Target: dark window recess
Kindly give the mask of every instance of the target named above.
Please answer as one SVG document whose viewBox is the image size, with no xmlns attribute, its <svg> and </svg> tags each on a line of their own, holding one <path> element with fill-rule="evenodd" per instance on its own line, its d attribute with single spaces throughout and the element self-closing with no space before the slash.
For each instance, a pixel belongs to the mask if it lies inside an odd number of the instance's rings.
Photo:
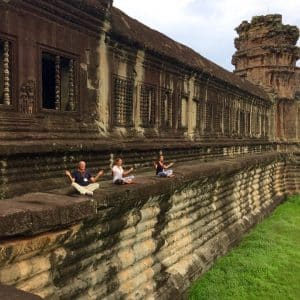
<svg viewBox="0 0 300 300">
<path fill-rule="evenodd" d="M 113 113 L 114 125 L 119 126 L 132 126 L 133 122 L 132 117 L 133 119 L 133 89 L 134 85 L 132 79 L 124 79 L 117 76 L 113 78 L 114 88 L 114 94 L 113 92 L 114 100 L 114 111 Z"/>
<path fill-rule="evenodd" d="M 257 112 L 256 117 L 256 133 L 257 135 L 260 134 L 260 117 L 259 112 Z"/>
<path fill-rule="evenodd" d="M 47 53 L 43 53 L 42 62 L 42 78 L 43 104 L 43 108 L 50 109 L 55 109 L 55 91 L 56 87 L 55 74 L 55 56 Z"/>
<path fill-rule="evenodd" d="M 250 133 L 250 121 L 251 115 L 250 117 L 250 112 L 247 112 L 246 115 L 246 135 L 248 136 Z"/>
<path fill-rule="evenodd" d="M 140 97 L 140 113 L 141 125 L 144 127 L 154 127 L 155 123 L 156 107 L 156 89 L 151 86 L 143 85 L 141 86 Z"/>
<path fill-rule="evenodd" d="M 48 109 L 58 110 L 65 111 L 73 111 L 75 106 L 74 95 L 74 60 L 45 52 L 42 52 L 42 98 L 43 108 Z"/>
<path fill-rule="evenodd" d="M 246 129 L 245 122 L 245 113 L 244 111 L 240 111 L 240 135 L 245 136 L 245 127 Z"/>
</svg>

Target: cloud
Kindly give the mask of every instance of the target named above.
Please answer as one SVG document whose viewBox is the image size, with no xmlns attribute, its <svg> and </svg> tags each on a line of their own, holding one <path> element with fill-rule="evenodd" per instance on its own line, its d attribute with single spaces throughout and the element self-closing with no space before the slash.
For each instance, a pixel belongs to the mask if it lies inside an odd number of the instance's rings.
<svg viewBox="0 0 300 300">
<path fill-rule="evenodd" d="M 231 57 L 235 51 L 234 46 L 234 39 L 236 35 L 234 29 L 244 20 L 250 21 L 252 16 L 279 13 L 283 15 L 283 21 L 285 24 L 300 25 L 300 1 L 296 0 L 278 0 L 270 2 L 269 0 L 250 0 L 246 1 L 234 0 L 154 0 L 150 1 L 132 0 L 114 0 L 114 5 L 119 8 L 132 17 L 182 43 L 191 47 L 207 58 L 229 70 L 233 69 L 231 62 Z"/>
</svg>

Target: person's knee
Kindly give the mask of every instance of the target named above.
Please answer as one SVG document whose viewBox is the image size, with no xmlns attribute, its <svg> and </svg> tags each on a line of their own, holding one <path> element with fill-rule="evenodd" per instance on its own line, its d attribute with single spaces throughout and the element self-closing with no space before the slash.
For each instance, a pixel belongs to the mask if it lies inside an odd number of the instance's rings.
<svg viewBox="0 0 300 300">
<path fill-rule="evenodd" d="M 76 188 L 77 187 L 77 183 L 73 182 L 72 181 L 71 186 Z"/>
</svg>

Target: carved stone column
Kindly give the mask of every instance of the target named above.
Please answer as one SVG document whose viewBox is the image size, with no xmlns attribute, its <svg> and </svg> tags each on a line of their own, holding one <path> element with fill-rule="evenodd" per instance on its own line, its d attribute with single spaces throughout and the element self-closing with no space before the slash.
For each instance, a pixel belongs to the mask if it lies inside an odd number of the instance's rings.
<svg viewBox="0 0 300 300">
<path fill-rule="evenodd" d="M 68 107 L 70 111 L 74 111 L 75 107 L 74 100 L 74 60 L 71 59 L 69 63 L 69 100 Z"/>
<path fill-rule="evenodd" d="M 3 66 L 4 78 L 4 105 L 11 105 L 10 84 L 10 74 L 9 65 L 10 61 L 9 52 L 9 42 L 5 40 L 4 45 Z"/>
<path fill-rule="evenodd" d="M 60 110 L 61 108 L 61 97 L 60 93 L 61 87 L 60 88 L 61 83 L 60 68 L 60 56 L 56 56 L 55 59 L 55 108 L 56 110 Z"/>
</svg>

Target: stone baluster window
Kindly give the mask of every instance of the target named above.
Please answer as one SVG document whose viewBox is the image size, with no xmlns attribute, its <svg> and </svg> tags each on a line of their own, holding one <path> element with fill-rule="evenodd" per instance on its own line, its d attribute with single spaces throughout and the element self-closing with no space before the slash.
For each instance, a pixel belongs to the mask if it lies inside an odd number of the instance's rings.
<svg viewBox="0 0 300 300">
<path fill-rule="evenodd" d="M 239 113 L 240 117 L 240 129 L 239 131 L 241 136 L 245 136 L 245 127 L 246 129 L 245 122 L 246 124 L 245 116 L 245 112 L 242 110 L 241 109 Z"/>
<path fill-rule="evenodd" d="M 218 99 L 215 103 L 215 112 L 213 118 L 214 122 L 213 123 L 213 128 L 215 132 L 221 132 L 222 113 L 222 102 Z"/>
<path fill-rule="evenodd" d="M 205 124 L 205 128 L 207 132 L 212 132 L 213 130 L 213 122 L 214 108 L 214 104 L 211 102 L 207 101 L 206 104 L 206 114 L 205 112 L 206 117 Z"/>
<path fill-rule="evenodd" d="M 230 106 L 230 133 L 232 134 L 236 134 L 236 109 L 233 101 Z"/>
<path fill-rule="evenodd" d="M 260 133 L 261 131 L 261 136 L 265 136 L 265 115 L 263 114 L 261 114 L 261 128 Z"/>
<path fill-rule="evenodd" d="M 235 133 L 238 134 L 240 133 L 240 126 L 239 128 L 240 120 L 240 112 L 239 108 L 236 108 L 235 113 Z"/>
<path fill-rule="evenodd" d="M 11 101 L 11 75 L 10 71 L 11 67 L 11 43 L 8 41 L 0 39 L 0 104 L 2 104 L 8 106 L 12 104 Z"/>
<path fill-rule="evenodd" d="M 161 91 L 160 116 L 160 124 L 162 128 L 172 128 L 173 110 L 172 100 L 171 93 L 170 91 L 163 90 Z"/>
<path fill-rule="evenodd" d="M 227 135 L 228 135 L 230 131 L 230 107 L 228 101 L 225 101 L 224 106 L 223 120 L 224 124 L 223 122 L 224 134 Z"/>
<path fill-rule="evenodd" d="M 74 59 L 68 58 L 60 55 L 56 55 L 48 52 L 42 52 L 42 107 L 45 109 L 60 111 L 75 111 L 75 63 Z"/>
<path fill-rule="evenodd" d="M 113 101 L 114 105 L 113 112 L 113 117 L 114 125 L 119 126 L 124 126 L 124 127 L 133 125 L 133 96 L 134 84 L 132 79 L 128 79 L 122 78 L 116 75 L 113 79 Z"/>
<path fill-rule="evenodd" d="M 261 133 L 261 118 L 259 110 L 257 110 L 256 117 L 256 134 L 258 137 Z"/>
<path fill-rule="evenodd" d="M 250 129 L 251 115 L 249 111 L 247 112 L 246 113 L 246 130 L 245 128 L 246 132 L 246 135 L 249 136 L 250 134 Z"/>
<path fill-rule="evenodd" d="M 265 118 L 265 135 L 268 136 L 269 136 L 269 129 L 270 131 L 269 120 L 268 115 L 266 115 Z"/>
<path fill-rule="evenodd" d="M 206 88 L 202 85 L 200 83 L 196 83 L 194 87 L 194 93 L 195 99 L 194 97 L 193 101 L 196 102 L 196 128 L 199 129 L 203 134 L 205 115 L 205 104 L 204 100 L 206 96 Z"/>
<path fill-rule="evenodd" d="M 156 104 L 157 102 L 156 98 L 157 98 L 156 88 L 152 86 L 142 84 L 140 91 L 140 114 L 141 126 L 144 127 L 154 127 L 155 125 L 156 110 L 157 106 Z"/>
</svg>

